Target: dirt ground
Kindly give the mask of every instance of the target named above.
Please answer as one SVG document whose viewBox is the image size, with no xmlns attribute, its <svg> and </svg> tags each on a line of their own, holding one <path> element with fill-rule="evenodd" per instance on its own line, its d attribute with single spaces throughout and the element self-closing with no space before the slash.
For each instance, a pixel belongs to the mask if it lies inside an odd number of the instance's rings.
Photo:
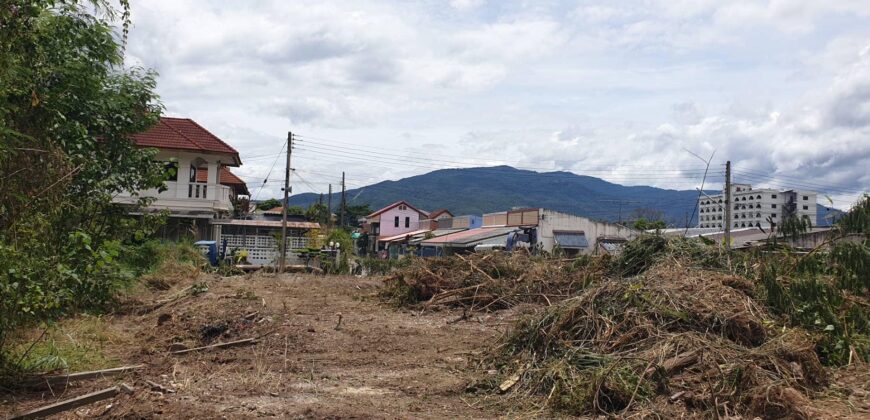
<svg viewBox="0 0 870 420">
<path fill-rule="evenodd" d="M 460 321 L 461 311 L 445 311 L 418 313 L 399 310 L 380 302 L 376 295 L 381 280 L 370 278 L 258 274 L 226 278 L 201 276 L 209 290 L 196 296 L 189 294 L 143 315 L 141 307 L 176 296 L 186 285 L 177 285 L 169 291 L 143 293 L 128 314 L 110 316 L 106 325 L 118 339 L 105 350 L 122 365 L 145 364 L 146 368 L 126 375 L 71 384 L 64 389 L 39 390 L 31 393 L 0 396 L 0 416 L 47 404 L 125 382 L 136 388 L 132 395 L 124 395 L 67 412 L 58 418 L 410 418 L 490 418 L 506 415 L 495 400 L 471 395 L 464 391 L 472 379 L 470 361 L 495 336 L 506 327 L 513 312 L 483 315 Z M 170 356 L 170 345 L 181 342 L 187 348 L 260 336 L 256 345 Z M 174 393 L 150 390 L 146 379 L 172 389 Z"/>
<path fill-rule="evenodd" d="M 519 314 L 534 308 L 522 307 L 464 318 L 460 310 L 413 312 L 386 305 L 377 298 L 381 279 L 293 274 L 257 274 L 225 278 L 205 274 L 167 290 L 139 292 L 124 312 L 103 318 L 106 336 L 112 337 L 102 350 L 112 366 L 144 364 L 144 369 L 118 376 L 11 393 L 0 390 L 0 418 L 123 383 L 131 385 L 135 391 L 57 415 L 56 419 L 104 418 L 455 418 L 552 417 L 553 413 L 490 394 L 476 395 L 466 390 L 474 381 L 495 379 L 473 367 L 477 356 L 501 334 Z M 821 418 L 870 418 L 870 371 L 860 364 L 834 372 L 832 386 L 812 401 Z M 249 338 L 260 339 L 253 345 L 178 355 L 169 354 L 172 344 L 188 348 Z M 656 412 L 665 413 L 680 409 L 664 401 Z M 146 381 L 152 381 L 173 392 L 154 390 Z M 648 410 L 631 413 L 639 419 Z"/>
</svg>

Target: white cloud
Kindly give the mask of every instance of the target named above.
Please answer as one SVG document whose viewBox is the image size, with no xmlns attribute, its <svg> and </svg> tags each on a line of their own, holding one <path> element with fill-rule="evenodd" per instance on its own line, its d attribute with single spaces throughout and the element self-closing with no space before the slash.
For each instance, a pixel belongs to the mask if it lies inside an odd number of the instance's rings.
<svg viewBox="0 0 870 420">
<path fill-rule="evenodd" d="M 238 148 L 243 157 L 277 153 L 287 130 L 311 136 L 344 141 L 364 150 L 388 150 L 426 159 L 449 154 L 452 161 L 520 164 L 531 168 L 583 170 L 618 167 L 619 171 L 589 173 L 620 182 L 689 188 L 696 178 L 628 176 L 624 174 L 665 166 L 689 167 L 700 163 L 682 148 L 708 156 L 715 148 L 717 161 L 732 160 L 737 167 L 777 174 L 776 183 L 801 180 L 858 191 L 870 187 L 867 171 L 870 139 L 870 64 L 868 53 L 870 2 L 855 0 L 824 2 L 812 0 L 731 1 L 695 0 L 641 0 L 626 2 L 489 2 L 474 0 L 443 2 L 261 1 L 255 2 L 151 0 L 134 4 L 127 61 L 159 70 L 159 91 L 171 115 L 192 116 Z M 380 163 L 300 149 L 298 169 L 333 174 L 348 171 L 355 182 L 364 183 L 421 173 L 438 164 L 396 160 Z M 250 160 L 238 172 L 254 178 L 266 176 L 272 160 Z M 312 174 L 309 179 L 319 187 L 335 179 Z"/>
</svg>

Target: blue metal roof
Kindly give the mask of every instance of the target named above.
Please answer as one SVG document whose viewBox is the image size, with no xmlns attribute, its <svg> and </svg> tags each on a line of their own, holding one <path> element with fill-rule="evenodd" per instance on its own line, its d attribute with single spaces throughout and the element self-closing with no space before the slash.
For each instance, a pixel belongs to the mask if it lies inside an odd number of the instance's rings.
<svg viewBox="0 0 870 420">
<path fill-rule="evenodd" d="M 555 241 L 561 248 L 568 249 L 574 249 L 587 248 L 589 245 L 584 232 L 554 232 Z"/>
</svg>

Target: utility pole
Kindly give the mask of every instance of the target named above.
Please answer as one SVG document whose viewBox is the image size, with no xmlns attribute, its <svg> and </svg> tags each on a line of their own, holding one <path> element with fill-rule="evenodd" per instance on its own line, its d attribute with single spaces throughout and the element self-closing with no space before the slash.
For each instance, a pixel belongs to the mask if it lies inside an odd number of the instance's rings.
<svg viewBox="0 0 870 420">
<path fill-rule="evenodd" d="M 725 216 L 724 237 L 726 250 L 730 252 L 731 248 L 731 226 L 732 212 L 731 199 L 732 195 L 731 188 L 731 164 L 730 160 L 726 162 L 725 183 Z"/>
<path fill-rule="evenodd" d="M 288 201 L 290 189 L 289 181 L 291 166 L 291 157 L 293 145 L 293 137 L 292 132 L 288 132 L 286 152 L 286 163 L 284 183 L 284 193 L 282 207 L 282 229 L 280 250 L 281 250 L 279 269 L 280 267 L 279 273 L 285 273 L 286 264 L 287 242 L 286 244 L 287 232 Z"/>
<path fill-rule="evenodd" d="M 326 223 L 327 227 L 327 232 L 331 231 L 332 223 L 332 186 L 333 185 L 329 184 L 328 196 L 327 200 L 328 200 L 327 208 L 328 207 L 327 215 L 327 219 Z"/>
<path fill-rule="evenodd" d="M 341 185 L 342 189 L 341 196 L 341 208 L 340 225 L 342 228 L 346 226 L 346 199 L 345 176 L 345 172 L 342 172 L 342 181 Z"/>
</svg>

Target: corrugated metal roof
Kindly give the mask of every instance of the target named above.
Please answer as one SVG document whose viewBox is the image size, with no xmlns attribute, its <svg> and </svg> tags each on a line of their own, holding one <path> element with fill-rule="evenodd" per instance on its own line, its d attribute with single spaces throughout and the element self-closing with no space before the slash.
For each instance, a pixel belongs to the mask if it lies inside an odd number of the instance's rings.
<svg viewBox="0 0 870 420">
<path fill-rule="evenodd" d="M 243 226 L 260 227 L 271 227 L 280 228 L 283 223 L 279 220 L 250 220 L 230 219 L 228 220 L 212 220 L 211 223 L 221 225 Z M 320 227 L 319 223 L 313 222 L 301 222 L 287 221 L 287 228 L 314 229 L 319 229 Z"/>
<path fill-rule="evenodd" d="M 584 232 L 561 232 L 557 231 L 553 233 L 556 244 L 565 249 L 577 249 L 588 248 L 589 244 Z"/>
<path fill-rule="evenodd" d="M 506 234 L 517 229 L 512 227 L 489 227 L 485 228 L 479 228 L 467 230 L 430 239 L 422 242 L 422 245 L 431 245 L 438 246 L 442 245 L 457 246 L 468 246 L 473 243 L 486 239 Z"/>
<path fill-rule="evenodd" d="M 424 234 L 430 231 L 427 229 L 412 231 L 392 236 L 388 237 L 379 237 L 378 240 L 380 242 L 391 242 L 404 239 L 409 236 L 413 237 L 414 235 Z"/>
</svg>

